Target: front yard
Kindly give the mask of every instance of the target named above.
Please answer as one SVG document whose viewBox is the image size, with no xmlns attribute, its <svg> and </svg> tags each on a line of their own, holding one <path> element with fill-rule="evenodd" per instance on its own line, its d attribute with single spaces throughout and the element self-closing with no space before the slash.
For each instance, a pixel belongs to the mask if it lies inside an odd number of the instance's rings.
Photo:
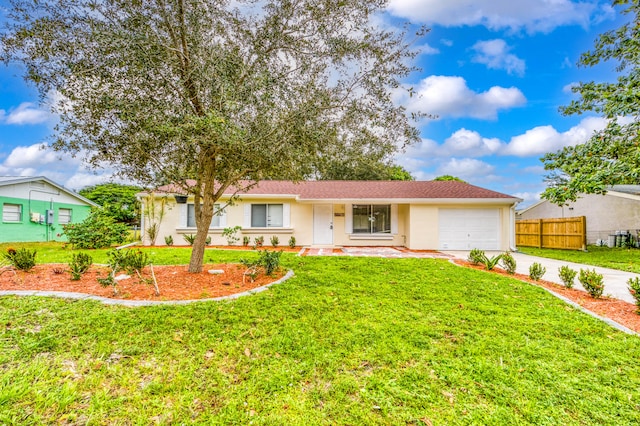
<svg viewBox="0 0 640 426">
<path fill-rule="evenodd" d="M 41 298 L 0 297 L 0 424 L 250 424 L 407 424 L 411 425 L 476 424 L 636 424 L 640 422 L 640 375 L 637 368 L 640 338 L 622 333 L 564 304 L 541 289 L 510 278 L 460 267 L 443 260 L 297 257 L 285 253 L 284 264 L 295 271 L 296 277 L 263 293 L 229 302 L 141 308 L 111 307 L 92 302 Z M 154 253 L 154 263 L 184 263 L 188 258 L 188 249 L 148 249 Z M 248 253 L 208 250 L 204 260 L 218 262 L 237 261 Z M 68 252 L 51 249 L 47 261 L 63 261 Z M 101 252 L 91 252 L 98 263 Z"/>
</svg>

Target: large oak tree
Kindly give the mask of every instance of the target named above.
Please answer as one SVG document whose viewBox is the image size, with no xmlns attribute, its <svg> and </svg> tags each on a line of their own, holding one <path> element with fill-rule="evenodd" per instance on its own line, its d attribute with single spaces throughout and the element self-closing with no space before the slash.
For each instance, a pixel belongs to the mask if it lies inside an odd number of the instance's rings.
<svg viewBox="0 0 640 426">
<path fill-rule="evenodd" d="M 56 149 L 83 155 L 89 165 L 115 167 L 120 174 L 143 184 L 174 182 L 180 186 L 180 191 L 194 195 L 197 233 L 188 270 L 201 271 L 206 236 L 214 211 L 214 203 L 229 187 L 240 190 L 270 176 L 297 180 L 313 174 L 314 165 L 331 156 L 391 152 L 419 138 L 404 110 L 393 103 L 390 94 L 412 70 L 412 56 L 405 34 L 383 28 L 377 14 L 386 6 L 383 0 L 12 0 L 10 20 L 0 39 L 0 60 L 25 64 L 25 78 L 36 85 L 43 98 L 49 96 L 59 100 L 54 107 L 61 117 L 51 144 Z"/>
<path fill-rule="evenodd" d="M 546 154 L 542 159 L 545 169 L 552 171 L 548 177 L 549 187 L 543 192 L 542 197 L 558 204 L 576 200 L 580 193 L 605 193 L 608 187 L 615 184 L 640 184 L 640 69 L 640 0 L 615 0 L 613 4 L 624 8 L 623 12 L 631 18 L 619 28 L 601 34 L 596 41 L 594 50 L 582 54 L 578 65 L 589 67 L 608 61 L 613 61 L 617 64 L 616 70 L 619 74 L 617 81 L 600 83 L 593 82 L 581 83 L 572 89 L 580 98 L 561 110 L 565 115 L 592 112 L 598 113 L 608 120 L 606 128 L 593 134 L 587 142 L 574 146 L 566 147 L 555 153 Z"/>
</svg>

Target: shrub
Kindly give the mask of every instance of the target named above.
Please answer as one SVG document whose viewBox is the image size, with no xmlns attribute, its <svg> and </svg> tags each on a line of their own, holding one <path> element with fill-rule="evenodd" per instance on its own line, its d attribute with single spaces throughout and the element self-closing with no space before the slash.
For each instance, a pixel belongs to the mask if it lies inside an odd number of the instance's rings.
<svg viewBox="0 0 640 426">
<path fill-rule="evenodd" d="M 483 252 L 481 262 L 485 267 L 488 270 L 492 270 L 498 263 L 502 258 L 504 256 L 501 254 L 497 255 L 490 258 L 488 258 Z"/>
<path fill-rule="evenodd" d="M 144 268 L 150 264 L 149 257 L 147 253 L 140 250 L 125 250 L 127 251 L 122 251 L 122 255 L 120 259 L 122 263 L 121 266 L 128 274 L 133 274 L 134 272 L 140 274 Z"/>
<path fill-rule="evenodd" d="M 183 235 L 184 240 L 190 245 L 193 245 L 195 240 L 196 236 L 192 234 L 187 234 Z"/>
<path fill-rule="evenodd" d="M 629 278 L 627 282 L 628 287 L 629 285 L 629 290 L 633 297 L 634 297 L 636 305 L 639 309 L 635 312 L 639 314 L 640 314 L 640 278 L 636 277 L 633 278 Z"/>
<path fill-rule="evenodd" d="M 541 265 L 540 263 L 536 262 L 535 262 L 530 266 L 529 271 L 529 276 L 532 280 L 537 281 L 541 279 L 542 277 L 546 272 L 546 268 Z"/>
<path fill-rule="evenodd" d="M 266 275 L 271 275 L 280 268 L 280 258 L 283 251 L 277 251 L 261 250 L 259 252 L 259 256 L 257 260 L 253 260 L 241 259 L 240 262 L 247 267 L 247 271 L 243 274 L 250 277 L 253 282 L 258 274 L 258 268 L 262 268 Z"/>
<path fill-rule="evenodd" d="M 128 274 L 133 274 L 134 272 L 138 275 L 140 282 L 144 281 L 141 275 L 141 271 L 151 263 L 147 253 L 143 252 L 140 250 L 112 250 L 106 253 L 108 259 L 107 263 L 111 271 L 106 278 L 98 278 L 97 281 L 104 286 L 113 286 L 113 291 L 114 295 L 118 295 L 117 282 L 115 279 L 117 273 L 123 270 Z M 156 284 L 154 279 L 154 285 L 156 289 L 156 295 L 160 295 Z"/>
<path fill-rule="evenodd" d="M 579 280 L 582 285 L 589 294 L 593 297 L 597 299 L 601 297 L 604 290 L 603 275 L 596 272 L 595 269 L 591 270 L 585 269 L 587 270 L 580 269 Z"/>
<path fill-rule="evenodd" d="M 207 236 L 207 238 L 205 240 L 205 245 L 210 245 L 211 243 L 211 236 Z"/>
<path fill-rule="evenodd" d="M 516 261 L 512 255 L 508 252 L 506 252 L 502 254 L 502 265 L 507 272 L 507 273 L 511 274 L 515 274 L 516 270 Z"/>
<path fill-rule="evenodd" d="M 264 242 L 264 236 L 254 237 L 254 246 L 258 248 L 263 246 Z"/>
<path fill-rule="evenodd" d="M 84 253 L 73 253 L 68 265 L 71 273 L 71 280 L 80 280 L 82 275 L 91 267 L 93 261 L 92 257 L 88 254 Z"/>
<path fill-rule="evenodd" d="M 174 242 L 172 235 L 168 235 L 164 237 L 165 243 L 168 246 L 172 246 Z"/>
<path fill-rule="evenodd" d="M 63 232 L 72 246 L 81 249 L 95 249 L 109 247 L 114 244 L 121 244 L 125 242 L 129 234 L 128 228 L 126 224 L 118 223 L 101 209 L 97 209 L 92 211 L 88 217 L 81 223 L 63 225 Z"/>
<path fill-rule="evenodd" d="M 279 237 L 274 235 L 275 236 L 271 236 L 270 240 L 271 244 L 273 247 L 277 247 L 279 244 Z"/>
<path fill-rule="evenodd" d="M 574 280 L 577 274 L 577 271 L 576 271 L 565 265 L 566 266 L 561 266 L 558 270 L 559 275 L 564 284 L 566 288 L 572 288 L 574 284 Z"/>
<path fill-rule="evenodd" d="M 31 270 L 36 264 L 35 260 L 36 254 L 36 250 L 31 250 L 24 248 L 14 249 L 9 247 L 6 252 L 3 254 L 3 258 L 11 265 L 17 269 L 27 272 Z"/>
<path fill-rule="evenodd" d="M 239 240 L 237 233 L 241 230 L 241 226 L 237 226 L 233 227 L 228 227 L 223 229 L 222 236 L 226 237 L 228 245 L 235 245 Z"/>
<path fill-rule="evenodd" d="M 250 237 L 248 236 L 243 236 L 243 246 L 247 247 L 250 243 Z"/>
<path fill-rule="evenodd" d="M 264 268 L 266 275 L 272 275 L 280 266 L 280 259 L 282 252 L 280 251 L 273 251 L 263 250 L 265 251 L 260 251 L 259 256 L 258 264 Z"/>
<path fill-rule="evenodd" d="M 293 236 L 291 236 L 288 242 L 288 246 L 293 249 L 294 248 L 296 247 L 296 238 Z"/>
<path fill-rule="evenodd" d="M 484 251 L 477 249 L 473 248 L 470 252 L 467 260 L 471 263 L 475 265 L 477 265 L 483 263 L 483 258 L 485 258 L 486 257 Z"/>
</svg>

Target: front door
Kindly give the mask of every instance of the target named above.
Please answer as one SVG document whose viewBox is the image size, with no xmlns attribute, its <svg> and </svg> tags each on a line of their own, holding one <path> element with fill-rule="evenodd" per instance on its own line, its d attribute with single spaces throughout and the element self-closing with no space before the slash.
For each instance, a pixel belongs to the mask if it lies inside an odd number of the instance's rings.
<svg viewBox="0 0 640 426">
<path fill-rule="evenodd" d="M 314 245 L 333 245 L 333 208 L 331 204 L 315 204 L 313 210 L 314 214 L 313 227 L 314 225 L 313 241 Z"/>
</svg>

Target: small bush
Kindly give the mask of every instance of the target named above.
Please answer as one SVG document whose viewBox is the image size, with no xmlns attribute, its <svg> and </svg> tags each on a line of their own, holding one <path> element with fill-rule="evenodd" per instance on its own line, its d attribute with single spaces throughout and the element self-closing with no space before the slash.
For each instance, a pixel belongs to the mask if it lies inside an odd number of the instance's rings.
<svg viewBox="0 0 640 426">
<path fill-rule="evenodd" d="M 150 264 L 149 257 L 147 253 L 140 250 L 128 250 L 122 251 L 121 262 L 122 262 L 121 266 L 128 274 L 132 274 L 135 272 L 140 274 L 144 268 Z"/>
<path fill-rule="evenodd" d="M 192 246 L 194 243 L 196 236 L 192 234 L 187 234 L 183 235 L 184 240 L 190 245 Z"/>
<path fill-rule="evenodd" d="M 237 233 L 241 230 L 241 226 L 237 226 L 233 227 L 228 227 L 223 229 L 222 236 L 226 237 L 228 245 L 235 245 L 239 240 Z"/>
<path fill-rule="evenodd" d="M 535 262 L 530 266 L 529 271 L 529 276 L 532 280 L 537 281 L 541 279 L 546 272 L 546 268 L 541 265 L 540 263 L 536 262 Z"/>
<path fill-rule="evenodd" d="M 84 253 L 73 253 L 68 265 L 70 270 L 71 276 L 71 280 L 75 281 L 80 280 L 82 275 L 91 267 L 93 261 L 92 257 L 88 254 Z"/>
<path fill-rule="evenodd" d="M 293 249 L 294 248 L 296 247 L 296 238 L 293 236 L 291 236 L 288 242 L 288 246 Z"/>
<path fill-rule="evenodd" d="M 172 246 L 174 242 L 173 237 L 172 235 L 168 235 L 164 237 L 165 243 L 168 246 Z"/>
<path fill-rule="evenodd" d="M 264 236 L 254 237 L 254 246 L 257 248 L 259 248 L 263 246 L 264 242 Z"/>
<path fill-rule="evenodd" d="M 501 254 L 497 255 L 490 258 L 488 258 L 483 252 L 482 257 L 482 258 L 480 263 L 484 265 L 487 270 L 492 270 L 498 263 L 502 258 L 504 256 Z"/>
<path fill-rule="evenodd" d="M 566 288 L 573 288 L 574 284 L 574 280 L 578 272 L 576 271 L 565 265 L 566 266 L 561 266 L 558 270 L 559 275 L 564 284 Z"/>
<path fill-rule="evenodd" d="M 207 238 L 205 240 L 205 245 L 210 245 L 211 243 L 211 236 L 207 236 Z"/>
<path fill-rule="evenodd" d="M 579 280 L 582 285 L 589 294 L 593 297 L 597 299 L 601 297 L 604 290 L 603 275 L 596 272 L 595 269 L 591 270 L 585 269 L 587 270 L 580 269 Z"/>
<path fill-rule="evenodd" d="M 3 258 L 11 265 L 17 269 L 27 272 L 31 270 L 36 264 L 35 260 L 36 254 L 36 250 L 31 250 L 24 248 L 14 249 L 9 247 L 6 252 L 3 254 Z"/>
<path fill-rule="evenodd" d="M 270 240 L 271 244 L 273 247 L 277 247 L 279 244 L 279 237 L 274 235 L 275 236 L 271 236 Z"/>
<path fill-rule="evenodd" d="M 486 258 L 484 251 L 477 249 L 473 248 L 470 252 L 467 260 L 471 263 L 475 265 L 477 265 L 483 263 L 483 259 Z"/>
<path fill-rule="evenodd" d="M 275 271 L 279 269 L 280 265 L 280 259 L 282 252 L 280 251 L 273 251 L 263 250 L 265 251 L 260 251 L 259 256 L 258 264 L 264 268 L 266 275 L 272 275 Z"/>
<path fill-rule="evenodd" d="M 118 223 L 102 209 L 97 209 L 92 211 L 88 217 L 83 222 L 79 223 L 63 225 L 63 232 L 66 236 L 69 242 L 74 248 L 85 249 L 95 249 L 109 247 L 114 244 L 121 244 L 125 242 L 129 235 L 129 230 L 126 224 Z"/>
<path fill-rule="evenodd" d="M 243 236 L 243 246 L 247 247 L 250 243 L 251 240 L 249 236 Z"/>
<path fill-rule="evenodd" d="M 502 260 L 501 258 L 502 265 L 507 272 L 508 273 L 513 275 L 516 271 L 516 261 L 512 255 L 508 252 L 506 252 L 502 254 Z"/>
<path fill-rule="evenodd" d="M 629 278 L 627 282 L 628 287 L 629 285 L 629 290 L 633 297 L 634 297 L 636 305 L 639 309 L 635 312 L 639 314 L 640 314 L 640 278 L 636 277 L 633 278 Z"/>
</svg>

